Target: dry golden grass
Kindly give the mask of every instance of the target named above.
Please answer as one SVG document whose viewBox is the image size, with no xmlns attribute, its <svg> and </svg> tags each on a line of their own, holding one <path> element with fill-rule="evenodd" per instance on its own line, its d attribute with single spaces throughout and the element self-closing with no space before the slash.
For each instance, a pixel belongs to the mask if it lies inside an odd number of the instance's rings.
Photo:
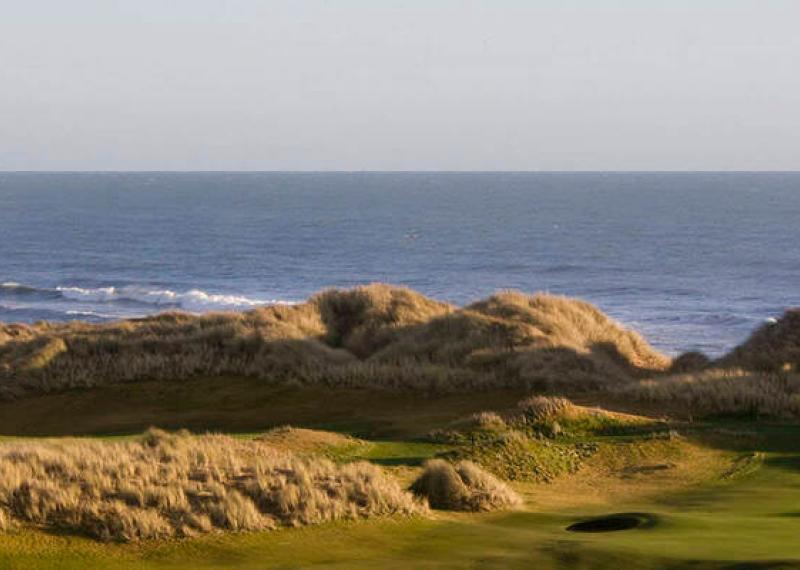
<svg viewBox="0 0 800 570">
<path fill-rule="evenodd" d="M 312 301 L 318 306 L 322 321 L 327 325 L 326 338 L 331 346 L 342 347 L 360 358 L 366 358 L 395 341 L 406 327 L 425 323 L 433 319 L 450 313 L 454 310 L 452 306 L 429 299 L 409 289 L 380 284 L 348 290 L 331 289 L 323 292 L 314 297 Z"/>
<path fill-rule="evenodd" d="M 593 351 L 606 357 L 612 363 L 625 368 L 630 367 L 647 370 L 664 370 L 671 364 L 670 359 L 653 349 L 639 334 L 623 328 L 594 306 L 584 301 L 558 296 L 541 294 L 530 296 L 515 292 L 506 292 L 470 306 L 472 310 L 516 323 L 523 323 L 533 327 L 538 333 L 529 333 L 530 338 L 539 338 L 552 348 L 562 348 L 571 349 L 580 354 Z"/>
<path fill-rule="evenodd" d="M 35 335 L 36 331 L 33 327 L 23 324 L 4 324 L 0 323 L 0 345 L 13 340 L 25 340 Z"/>
<path fill-rule="evenodd" d="M 487 511 L 512 508 L 522 503 L 520 497 L 503 482 L 471 462 L 463 461 L 453 465 L 443 459 L 435 459 L 427 461 L 422 473 L 412 485 L 411 489 L 416 494 L 427 499 L 431 507 L 436 509 L 466 511 Z"/>
<path fill-rule="evenodd" d="M 0 532 L 8 531 L 11 527 L 11 520 L 10 516 L 4 509 L 0 507 Z"/>
<path fill-rule="evenodd" d="M 666 408 L 677 408 L 694 415 L 739 415 L 757 418 L 761 417 L 786 418 L 800 416 L 800 378 L 797 374 L 775 373 L 756 373 L 743 370 L 718 368 L 695 373 L 686 374 L 652 380 L 645 380 L 622 389 L 621 394 L 626 398 L 642 402 L 662 404 Z"/>
<path fill-rule="evenodd" d="M 562 397 L 533 396 L 518 402 L 517 407 L 525 420 L 532 423 L 578 418 L 582 414 L 582 408 L 573 404 L 569 399 Z"/>
<path fill-rule="evenodd" d="M 462 309 L 437 302 L 407 289 L 378 284 L 347 290 L 327 290 L 301 305 L 267 307 L 244 313 L 221 313 L 198 316 L 173 313 L 103 325 L 42 323 L 32 326 L 5 325 L 0 332 L 0 396 L 10 397 L 119 382 L 186 379 L 191 377 L 233 375 L 338 387 L 368 387 L 446 392 L 503 388 L 520 389 L 596 389 L 641 378 L 667 369 L 672 362 L 649 346 L 638 334 L 623 328 L 588 303 L 549 295 L 528 296 L 518 293 L 503 293 Z"/>
<path fill-rule="evenodd" d="M 508 427 L 505 419 L 498 413 L 491 411 L 483 411 L 474 414 L 464 422 L 456 422 L 456 426 L 462 425 L 466 429 L 473 427 L 479 429 L 493 431 L 500 431 L 504 430 Z"/>
<path fill-rule="evenodd" d="M 190 536 L 215 530 L 259 530 L 373 516 L 424 512 L 426 507 L 373 464 L 357 463 L 339 466 L 324 459 L 299 457 L 273 448 L 259 441 L 246 441 L 218 435 L 194 436 L 186 434 L 170 434 L 152 429 L 137 441 L 109 442 L 64 439 L 0 444 L 0 524 L 8 527 L 10 520 L 78 533 L 104 540 L 131 541 L 146 538 Z"/>
</svg>

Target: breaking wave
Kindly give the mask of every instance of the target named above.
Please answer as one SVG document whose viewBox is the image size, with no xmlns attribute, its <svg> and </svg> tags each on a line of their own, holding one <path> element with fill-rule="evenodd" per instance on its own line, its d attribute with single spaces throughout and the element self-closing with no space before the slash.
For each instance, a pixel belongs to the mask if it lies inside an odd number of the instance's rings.
<svg viewBox="0 0 800 570">
<path fill-rule="evenodd" d="M 198 289 L 192 289 L 183 292 L 137 285 L 114 286 L 91 288 L 72 286 L 60 286 L 53 288 L 39 288 L 12 282 L 0 283 L 0 298 L 6 302 L 5 309 L 48 312 L 59 311 L 69 319 L 86 317 L 98 319 L 124 318 L 135 314 L 146 314 L 173 309 L 197 313 L 220 310 L 246 310 L 263 306 L 294 303 L 286 300 L 256 298 L 240 295 L 212 293 Z"/>
</svg>

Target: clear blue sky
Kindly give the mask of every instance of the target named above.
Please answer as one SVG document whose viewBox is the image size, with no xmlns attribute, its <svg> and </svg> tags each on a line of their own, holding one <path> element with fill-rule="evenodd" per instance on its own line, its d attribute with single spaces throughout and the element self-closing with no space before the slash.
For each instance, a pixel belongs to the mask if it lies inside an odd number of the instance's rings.
<svg viewBox="0 0 800 570">
<path fill-rule="evenodd" d="M 800 1 L 794 0 L 285 0 L 0 0 L 0 170 L 739 170 L 800 169 Z"/>
</svg>

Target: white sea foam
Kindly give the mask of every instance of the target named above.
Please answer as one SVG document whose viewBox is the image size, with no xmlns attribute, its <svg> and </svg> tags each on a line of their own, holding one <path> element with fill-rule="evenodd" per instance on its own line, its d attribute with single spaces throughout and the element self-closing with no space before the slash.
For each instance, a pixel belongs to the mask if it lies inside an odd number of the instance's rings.
<svg viewBox="0 0 800 570">
<path fill-rule="evenodd" d="M 105 319 L 111 319 L 116 317 L 116 315 L 99 313 L 94 311 L 82 310 L 68 310 L 64 312 L 66 315 L 82 317 L 93 317 Z"/>
<path fill-rule="evenodd" d="M 198 289 L 194 289 L 184 292 L 177 292 L 167 289 L 154 289 L 138 286 L 125 286 L 121 287 L 86 288 L 76 287 L 57 287 L 56 290 L 64 297 L 70 300 L 95 303 L 109 303 L 121 301 L 132 301 L 164 308 L 178 308 L 192 312 L 201 312 L 213 310 L 238 310 L 276 304 L 291 304 L 291 302 L 275 300 L 258 299 L 237 295 L 230 295 L 209 293 Z"/>
</svg>

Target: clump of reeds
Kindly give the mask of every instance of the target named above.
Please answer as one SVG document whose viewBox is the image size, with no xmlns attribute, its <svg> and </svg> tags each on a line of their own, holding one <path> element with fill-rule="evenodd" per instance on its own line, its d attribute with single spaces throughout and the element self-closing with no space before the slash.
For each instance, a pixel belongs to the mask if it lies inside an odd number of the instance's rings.
<svg viewBox="0 0 800 570">
<path fill-rule="evenodd" d="M 298 456 L 277 450 L 261 442 L 236 439 L 219 435 L 194 436 L 151 430 L 137 441 L 109 442 L 82 440 L 51 440 L 0 444 L 0 529 L 12 520 L 83 534 L 102 540 L 133 541 L 145 538 L 180 537 L 218 530 L 257 530 L 384 515 L 421 513 L 426 508 L 379 468 L 367 463 L 337 465 L 325 459 Z"/>
<path fill-rule="evenodd" d="M 479 429 L 494 431 L 500 431 L 504 430 L 508 427 L 504 418 L 498 413 L 491 411 L 484 411 L 473 414 L 468 420 L 466 427 L 473 426 Z"/>
<path fill-rule="evenodd" d="M 517 408 L 523 419 L 529 423 L 537 423 L 567 419 L 575 417 L 579 414 L 579 408 L 574 405 L 569 399 L 562 397 L 538 396 L 534 396 L 524 399 L 517 403 Z"/>
<path fill-rule="evenodd" d="M 512 508 L 521 504 L 521 497 L 506 484 L 473 463 L 468 461 L 461 461 L 454 465 L 444 460 L 436 459 L 426 462 L 423 472 L 410 488 L 416 495 L 426 498 L 433 509 L 464 511 L 488 511 Z"/>
</svg>

